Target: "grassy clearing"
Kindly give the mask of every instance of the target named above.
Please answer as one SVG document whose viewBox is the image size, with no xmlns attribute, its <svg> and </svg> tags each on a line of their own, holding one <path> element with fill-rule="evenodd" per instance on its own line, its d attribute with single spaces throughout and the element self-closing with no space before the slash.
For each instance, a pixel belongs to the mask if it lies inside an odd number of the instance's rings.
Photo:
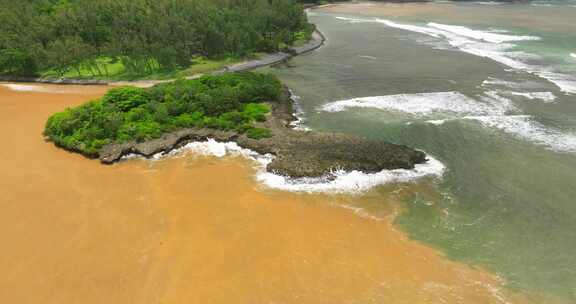
<svg viewBox="0 0 576 304">
<path fill-rule="evenodd" d="M 125 81 L 130 80 L 160 80 L 181 78 L 196 75 L 204 74 L 219 70 L 227 66 L 239 63 L 248 60 L 258 59 L 261 54 L 257 54 L 247 57 L 227 57 L 220 59 L 212 59 L 204 57 L 198 57 L 192 60 L 192 64 L 188 68 L 165 71 L 158 69 L 150 72 L 140 73 L 135 73 L 128 70 L 121 61 L 106 57 L 96 60 L 97 68 L 92 65 L 84 64 L 78 69 L 69 68 L 61 77 L 56 70 L 49 70 L 42 73 L 41 77 L 46 79 L 55 78 L 78 79 L 115 80 Z"/>
</svg>

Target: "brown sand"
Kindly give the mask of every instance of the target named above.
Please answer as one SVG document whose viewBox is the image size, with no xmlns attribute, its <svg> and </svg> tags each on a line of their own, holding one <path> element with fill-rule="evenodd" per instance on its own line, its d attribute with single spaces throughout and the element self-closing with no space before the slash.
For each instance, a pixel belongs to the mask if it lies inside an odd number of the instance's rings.
<svg viewBox="0 0 576 304">
<path fill-rule="evenodd" d="M 396 209 L 392 196 L 371 195 L 362 198 L 294 194 L 263 189 L 252 180 L 253 172 L 250 162 L 237 158 L 214 159 L 191 155 L 161 161 L 129 160 L 110 167 L 62 150 L 42 141 L 41 133 L 45 119 L 52 113 L 85 101 L 104 92 L 102 87 L 78 87 L 67 94 L 15 92 L 0 85 L 0 137 L 3 141 L 0 157 L 0 237 L 2 244 L 0 255 L 0 303 L 36 304 L 97 303 L 115 304 L 184 303 L 454 303 L 527 303 L 521 297 L 502 290 L 494 276 L 466 265 L 448 261 L 436 251 L 408 239 L 390 224 Z M 351 202 L 380 206 L 381 220 L 361 216 L 351 210 L 338 207 Z"/>
<path fill-rule="evenodd" d="M 368 16 L 409 16 L 423 14 L 439 13 L 445 10 L 444 6 L 432 5 L 428 3 L 389 3 L 367 2 L 358 2 L 360 3 L 355 3 L 333 4 L 324 6 L 317 8 L 323 12 L 339 13 L 346 14 L 352 14 Z"/>
<path fill-rule="evenodd" d="M 416 17 L 419 19 L 457 25 L 467 23 L 471 20 L 477 20 L 479 12 L 487 11 L 491 17 L 483 21 L 487 25 L 493 25 L 495 21 L 499 24 L 509 24 L 516 27 L 519 26 L 536 27 L 540 30 L 546 30 L 566 32 L 568 29 L 564 20 L 572 16 L 573 12 L 569 10 L 555 12 L 556 16 L 565 15 L 563 18 L 556 19 L 547 14 L 539 14 L 530 10 L 525 8 L 526 13 L 522 14 L 515 10 L 499 9 L 495 10 L 492 6 L 468 6 L 451 3 L 428 3 L 424 2 L 400 3 L 387 3 L 363 1 L 365 2 L 336 4 L 328 5 L 317 8 L 320 11 L 329 13 L 346 14 L 351 14 L 360 16 L 385 18 L 408 17 Z M 576 22 L 570 27 L 576 32 Z"/>
</svg>

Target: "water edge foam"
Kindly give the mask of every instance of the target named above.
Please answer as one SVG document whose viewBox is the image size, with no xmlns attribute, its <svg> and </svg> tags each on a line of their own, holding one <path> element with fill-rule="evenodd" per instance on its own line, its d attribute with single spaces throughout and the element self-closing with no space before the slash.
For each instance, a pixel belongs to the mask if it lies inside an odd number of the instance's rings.
<svg viewBox="0 0 576 304">
<path fill-rule="evenodd" d="M 384 19 L 375 18 L 371 19 L 364 19 L 341 17 L 336 17 L 337 19 L 347 21 L 353 23 L 379 23 L 390 27 L 418 33 L 441 39 L 445 39 L 451 46 L 463 52 L 477 56 L 487 58 L 516 70 L 523 71 L 547 80 L 555 85 L 562 91 L 568 94 L 576 94 L 576 78 L 558 72 L 546 66 L 540 66 L 526 63 L 522 60 L 539 58 L 537 55 L 519 51 L 511 51 L 516 45 L 509 42 L 526 41 L 534 41 L 542 39 L 536 36 L 524 36 L 505 34 L 499 34 L 499 30 L 487 31 L 474 30 L 463 26 L 453 25 L 449 25 L 431 22 L 423 26 L 399 23 Z"/>
<path fill-rule="evenodd" d="M 351 171 L 335 170 L 327 176 L 318 178 L 290 178 L 266 171 L 266 167 L 275 157 L 269 154 L 263 155 L 251 150 L 243 148 L 234 142 L 218 142 L 210 138 L 208 141 L 198 142 L 192 142 L 180 148 L 165 154 L 161 153 L 153 156 L 152 160 L 160 160 L 170 157 L 183 157 L 188 151 L 199 155 L 212 156 L 220 158 L 229 155 L 237 155 L 247 158 L 256 162 L 256 180 L 261 184 L 269 188 L 294 192 L 315 193 L 338 193 L 361 194 L 374 187 L 385 184 L 410 182 L 425 177 L 438 178 L 442 177 L 446 169 L 442 163 L 428 155 L 426 163 L 416 165 L 414 169 L 410 170 L 405 169 L 385 170 L 375 173 L 365 173 L 358 171 Z M 132 159 L 140 156 L 128 155 L 123 159 Z"/>
</svg>

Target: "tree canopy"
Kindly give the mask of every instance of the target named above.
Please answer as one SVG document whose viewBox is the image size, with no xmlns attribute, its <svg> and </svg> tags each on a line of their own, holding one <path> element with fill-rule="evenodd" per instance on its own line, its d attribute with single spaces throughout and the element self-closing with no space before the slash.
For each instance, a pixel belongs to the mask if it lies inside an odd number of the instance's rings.
<svg viewBox="0 0 576 304">
<path fill-rule="evenodd" d="M 138 73 L 154 70 L 167 70 L 189 66 L 193 57 L 241 56 L 263 51 L 275 51 L 291 44 L 304 33 L 309 33 L 312 28 L 308 22 L 300 4 L 294 0 L 22 0 L 18 1 L 0 0 L 0 74 L 33 76 L 50 69 L 60 75 L 72 70 L 89 69 L 98 75 L 107 75 L 107 62 L 121 62 L 126 69 Z"/>
</svg>

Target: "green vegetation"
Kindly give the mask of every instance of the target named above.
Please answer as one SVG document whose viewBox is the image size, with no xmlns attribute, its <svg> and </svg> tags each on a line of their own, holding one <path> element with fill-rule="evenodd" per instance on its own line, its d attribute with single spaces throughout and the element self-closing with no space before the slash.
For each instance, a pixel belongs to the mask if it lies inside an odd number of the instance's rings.
<svg viewBox="0 0 576 304">
<path fill-rule="evenodd" d="M 250 128 L 246 133 L 246 135 L 250 138 L 260 140 L 258 139 L 268 138 L 272 137 L 272 134 L 270 130 L 269 129 L 261 128 Z"/>
<path fill-rule="evenodd" d="M 354 1 L 352 0 L 300 0 L 298 1 L 306 5 L 324 5 L 334 3 L 344 2 L 349 1 Z M 414 2 L 414 0 L 397 0 L 393 2 Z M 391 2 L 388 0 L 373 0 L 376 1 L 387 1 Z"/>
<path fill-rule="evenodd" d="M 145 89 L 130 87 L 113 88 L 103 98 L 52 115 L 47 121 L 44 135 L 59 146 L 91 156 L 97 156 L 100 149 L 106 144 L 130 141 L 143 141 L 159 137 L 164 133 L 184 128 L 209 128 L 223 130 L 232 130 L 247 134 L 250 138 L 259 139 L 272 136 L 270 130 L 252 127 L 254 122 L 262 122 L 266 120 L 265 114 L 270 110 L 267 104 L 262 102 L 277 101 L 281 93 L 281 84 L 274 75 L 245 72 L 243 73 L 229 73 L 217 76 L 206 76 L 193 80 L 179 80 Z"/>
<path fill-rule="evenodd" d="M 101 69 L 107 72 L 103 74 L 98 74 L 98 72 L 88 66 L 80 66 L 79 69 L 69 70 L 63 74 L 57 71 L 53 70 L 44 71 L 40 76 L 43 78 L 58 78 L 81 79 L 88 79 L 111 80 L 121 81 L 140 80 L 159 80 L 183 78 L 189 76 L 203 74 L 223 69 L 224 67 L 247 60 L 255 58 L 255 56 L 249 56 L 245 57 L 226 57 L 217 59 L 215 58 L 198 57 L 191 60 L 191 66 L 187 68 L 183 68 L 177 67 L 172 70 L 156 69 L 143 73 L 135 73 L 124 66 L 121 61 L 115 60 L 111 58 L 101 58 L 97 60 Z M 299 40 L 294 43 L 300 43 Z"/>
<path fill-rule="evenodd" d="M 259 52 L 267 52 L 280 50 L 309 35 L 313 27 L 308 23 L 300 3 L 292 0 L 55 0 L 0 0 L 0 74 L 27 76 L 66 77 L 127 79 L 184 76 L 194 72 L 219 68 L 228 62 L 235 62 Z"/>
</svg>

